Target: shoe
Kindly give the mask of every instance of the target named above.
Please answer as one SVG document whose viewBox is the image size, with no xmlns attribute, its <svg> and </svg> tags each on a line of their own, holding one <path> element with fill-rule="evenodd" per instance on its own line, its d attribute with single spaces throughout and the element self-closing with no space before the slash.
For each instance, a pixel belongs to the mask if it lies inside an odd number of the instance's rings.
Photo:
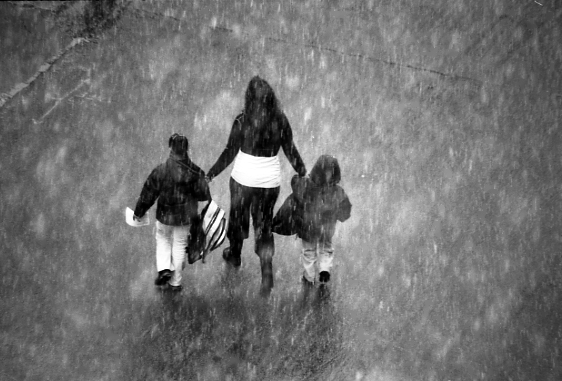
<svg viewBox="0 0 562 381">
<path fill-rule="evenodd" d="M 170 291 L 174 292 L 178 292 L 182 291 L 183 287 L 182 285 L 175 286 L 171 285 L 169 285 L 169 287 Z"/>
<path fill-rule="evenodd" d="M 303 275 L 302 279 L 301 279 L 303 286 L 308 287 L 313 287 L 314 285 L 314 283 L 310 281 Z"/>
<path fill-rule="evenodd" d="M 330 273 L 326 271 L 323 271 L 319 273 L 319 282 L 321 283 L 325 283 L 329 282 L 330 278 Z"/>
<path fill-rule="evenodd" d="M 232 266 L 237 267 L 241 266 L 241 259 L 238 255 L 238 257 L 235 257 L 231 256 L 231 251 L 230 247 L 223 249 L 223 255 L 222 255 L 224 260 L 232 265 Z"/>
<path fill-rule="evenodd" d="M 171 279 L 172 275 L 172 271 L 168 270 L 170 269 L 166 269 L 158 272 L 158 275 L 154 283 L 156 284 L 154 285 L 161 286 L 167 284 L 167 282 Z"/>
<path fill-rule="evenodd" d="M 259 294 L 261 297 L 268 298 L 270 295 L 272 291 L 272 288 L 267 286 L 262 285 L 260 288 L 260 290 Z"/>
</svg>

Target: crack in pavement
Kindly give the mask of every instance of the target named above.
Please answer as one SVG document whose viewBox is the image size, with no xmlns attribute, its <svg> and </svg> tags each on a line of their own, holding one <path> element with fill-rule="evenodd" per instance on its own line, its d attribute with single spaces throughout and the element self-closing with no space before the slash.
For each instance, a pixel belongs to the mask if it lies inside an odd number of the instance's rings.
<svg viewBox="0 0 562 381">
<path fill-rule="evenodd" d="M 467 81 L 481 85 L 483 81 L 469 77 L 457 75 L 453 73 L 446 73 L 433 69 L 416 66 L 382 59 L 373 57 L 360 53 L 348 53 L 334 48 L 324 47 L 317 44 L 309 43 L 301 43 L 279 38 L 266 36 L 264 39 L 269 41 L 291 45 L 305 47 L 337 54 L 344 56 L 363 59 L 367 61 L 382 63 L 391 66 L 426 72 L 454 80 L 460 80 Z M 156 12 L 148 11 L 142 8 L 132 7 L 135 10 L 155 16 L 172 19 L 177 22 L 183 21 L 183 19 Z M 230 33 L 236 33 L 233 29 L 215 25 L 211 25 L 207 26 L 212 30 Z"/>
<path fill-rule="evenodd" d="M 55 104 L 44 114 L 38 119 L 37 120 L 33 118 L 32 117 L 32 121 L 35 125 L 36 124 L 42 123 L 43 119 L 49 115 L 56 107 L 71 95 L 79 89 L 85 84 L 90 84 L 91 80 L 88 74 L 88 78 L 86 79 L 81 80 L 79 84 L 73 89 L 60 98 L 57 98 Z"/>
<path fill-rule="evenodd" d="M 33 83 L 39 77 L 46 72 L 59 60 L 66 54 L 71 50 L 77 46 L 81 45 L 85 43 L 90 42 L 90 40 L 85 38 L 79 37 L 80 38 L 75 38 L 63 49 L 57 54 L 53 56 L 42 65 L 39 68 L 36 73 L 24 82 L 19 83 L 14 86 L 8 93 L 4 93 L 0 94 L 0 109 L 11 99 Z"/>
</svg>

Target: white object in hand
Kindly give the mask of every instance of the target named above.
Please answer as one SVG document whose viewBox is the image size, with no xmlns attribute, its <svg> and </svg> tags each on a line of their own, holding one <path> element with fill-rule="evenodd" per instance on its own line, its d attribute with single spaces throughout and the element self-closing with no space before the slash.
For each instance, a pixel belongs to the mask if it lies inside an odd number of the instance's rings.
<svg viewBox="0 0 562 381">
<path fill-rule="evenodd" d="M 127 207 L 125 211 L 125 213 L 126 221 L 128 225 L 136 227 L 149 225 L 150 221 L 149 220 L 148 213 L 146 213 L 141 219 L 140 217 L 140 221 L 136 220 L 133 218 L 134 214 L 134 211 L 128 207 Z"/>
</svg>

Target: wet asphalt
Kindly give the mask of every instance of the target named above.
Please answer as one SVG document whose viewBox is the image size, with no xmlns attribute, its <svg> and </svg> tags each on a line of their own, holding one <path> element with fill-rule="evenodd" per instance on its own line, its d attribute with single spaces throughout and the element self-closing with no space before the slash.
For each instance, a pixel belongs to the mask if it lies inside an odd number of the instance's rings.
<svg viewBox="0 0 562 381">
<path fill-rule="evenodd" d="M 406 4 L 342 3 L 270 4 L 242 1 L 201 4 L 128 2 L 116 21 L 64 54 L 0 108 L 0 247 L 2 260 L 0 298 L 0 380 L 557 380 L 560 376 L 561 305 L 560 214 L 560 73 L 553 68 L 561 60 L 556 38 L 560 9 L 553 3 L 546 9 L 497 5 L 479 7 L 458 1 L 410 9 Z M 190 139 L 190 157 L 206 171 L 223 148 L 233 118 L 241 108 L 245 86 L 254 73 L 271 81 L 293 126 L 296 143 L 309 168 L 320 153 L 334 153 L 342 165 L 342 184 L 353 203 L 352 218 L 335 233 L 336 267 L 328 287 L 308 289 L 300 283 L 299 240 L 276 235 L 275 288 L 270 298 L 259 297 L 259 261 L 253 252 L 252 236 L 244 245 L 242 268 L 233 271 L 221 259 L 222 247 L 210 255 L 208 263 L 187 265 L 181 294 L 155 287 L 153 212 L 151 227 L 133 228 L 124 223 L 124 208 L 134 206 L 148 172 L 167 156 L 167 139 L 172 132 L 184 132 Z M 4 50 L 1 91 L 7 93 L 37 73 L 37 68 L 71 42 L 84 10 L 75 5 L 58 14 L 24 5 L 0 4 Z M 214 199 L 228 210 L 228 169 L 210 184 Z M 281 153 L 284 180 L 278 206 L 289 193 L 290 167 Z"/>
</svg>

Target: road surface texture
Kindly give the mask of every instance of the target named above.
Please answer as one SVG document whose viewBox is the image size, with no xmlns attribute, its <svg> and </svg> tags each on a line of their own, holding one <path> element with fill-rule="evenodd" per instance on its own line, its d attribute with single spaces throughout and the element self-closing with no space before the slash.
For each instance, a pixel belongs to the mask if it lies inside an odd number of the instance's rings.
<svg viewBox="0 0 562 381">
<path fill-rule="evenodd" d="M 0 380 L 80 380 L 559 380 L 562 376 L 562 271 L 561 254 L 562 3 L 554 0 L 435 0 L 279 1 L 251 0 L 139 1 L 106 1 L 103 9 L 86 2 L 0 2 L 0 261 Z M 260 271 L 252 240 L 246 241 L 240 270 L 229 271 L 220 256 L 225 245 L 210 254 L 207 262 L 186 266 L 183 293 L 172 294 L 155 289 L 154 209 L 150 211 L 151 226 L 135 229 L 125 224 L 124 208 L 133 207 L 150 170 L 168 156 L 167 138 L 175 131 L 189 136 L 191 158 L 207 171 L 223 149 L 233 120 L 242 107 L 246 83 L 257 73 L 272 84 L 292 125 L 295 141 L 310 171 L 319 154 L 334 154 L 342 165 L 342 184 L 353 205 L 351 220 L 339 225 L 335 237 L 335 266 L 328 290 L 307 292 L 301 288 L 300 241 L 276 235 L 275 287 L 269 299 L 259 297 Z M 210 184 L 215 201 L 228 210 L 230 167 Z M 292 169 L 281 153 L 283 183 L 276 209 L 290 192 Z"/>
</svg>

